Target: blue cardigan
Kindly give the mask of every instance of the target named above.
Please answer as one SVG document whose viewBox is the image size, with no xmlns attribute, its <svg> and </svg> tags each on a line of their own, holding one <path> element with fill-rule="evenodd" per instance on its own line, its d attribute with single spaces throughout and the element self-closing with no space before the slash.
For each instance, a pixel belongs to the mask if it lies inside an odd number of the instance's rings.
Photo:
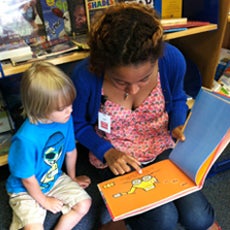
<svg viewBox="0 0 230 230">
<path fill-rule="evenodd" d="M 76 140 L 95 154 L 96 157 L 102 161 L 104 161 L 103 157 L 106 151 L 113 147 L 111 143 L 98 136 L 95 131 L 94 127 L 98 119 L 98 113 L 101 102 L 101 92 L 103 80 L 103 76 L 99 77 L 89 71 L 88 67 L 89 59 L 87 58 L 77 64 L 72 75 L 72 79 L 77 91 L 77 97 L 73 104 L 73 115 L 75 135 Z M 183 89 L 183 85 L 186 68 L 186 63 L 184 58 L 180 51 L 175 47 L 165 42 L 164 54 L 159 60 L 159 68 L 161 84 L 166 104 L 166 110 L 169 115 L 169 129 L 171 130 L 176 127 L 184 124 L 187 114 L 186 95 Z"/>
</svg>

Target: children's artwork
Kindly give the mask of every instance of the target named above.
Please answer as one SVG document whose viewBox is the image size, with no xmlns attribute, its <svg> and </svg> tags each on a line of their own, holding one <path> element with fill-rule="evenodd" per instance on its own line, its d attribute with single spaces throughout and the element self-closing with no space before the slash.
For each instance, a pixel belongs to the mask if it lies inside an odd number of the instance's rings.
<svg viewBox="0 0 230 230">
<path fill-rule="evenodd" d="M 169 202 L 199 190 L 203 187 L 205 179 L 212 166 L 230 141 L 230 121 L 229 117 L 230 111 L 230 98 L 223 96 L 202 88 L 199 93 L 193 106 L 184 131 L 186 137 L 186 141 L 177 143 L 170 155 L 168 159 L 159 162 L 143 168 L 142 174 L 138 174 L 136 171 L 99 183 L 98 188 L 114 221 L 122 219 L 142 213 Z"/>
<path fill-rule="evenodd" d="M 56 39 L 65 35 L 68 35 L 71 31 L 70 19 L 69 15 L 68 6 L 67 0 L 40 0 L 43 18 L 44 25 L 46 30 L 47 40 L 51 40 Z"/>
</svg>

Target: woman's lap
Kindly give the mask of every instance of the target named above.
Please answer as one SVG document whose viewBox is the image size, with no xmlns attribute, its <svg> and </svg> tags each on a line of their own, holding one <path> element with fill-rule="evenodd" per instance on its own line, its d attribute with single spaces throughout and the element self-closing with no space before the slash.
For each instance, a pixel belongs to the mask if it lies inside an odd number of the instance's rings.
<svg viewBox="0 0 230 230">
<path fill-rule="evenodd" d="M 148 230 L 147 226 L 152 226 L 148 228 L 154 230 L 154 229 L 161 230 L 172 230 L 176 229 L 177 223 L 180 222 L 186 229 L 195 230 L 205 230 L 213 224 L 215 218 L 214 215 L 214 211 L 212 207 L 206 198 L 201 191 L 199 191 L 185 196 L 174 201 L 161 206 L 140 215 L 126 219 L 126 223 L 131 226 L 132 230 L 139 230 L 144 229 Z M 112 172 L 108 168 L 101 170 L 99 170 L 99 174 L 102 181 L 113 177 Z M 155 162 L 160 160 L 167 159 L 171 151 L 167 150 L 157 158 Z"/>
<path fill-rule="evenodd" d="M 213 224 L 214 220 L 214 212 L 212 208 L 204 196 L 201 191 L 196 192 L 181 198 L 173 202 L 168 203 L 145 213 L 130 218 L 125 221 L 131 226 L 132 230 L 148 229 L 155 230 L 153 229 L 162 230 L 175 230 L 178 222 L 187 229 L 194 230 L 205 230 Z"/>
</svg>

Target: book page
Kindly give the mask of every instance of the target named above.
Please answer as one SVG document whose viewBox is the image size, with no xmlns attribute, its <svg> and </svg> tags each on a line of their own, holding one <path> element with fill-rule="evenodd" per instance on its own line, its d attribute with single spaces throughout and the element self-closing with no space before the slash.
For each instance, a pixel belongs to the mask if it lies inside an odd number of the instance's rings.
<svg viewBox="0 0 230 230">
<path fill-rule="evenodd" d="M 196 176 L 196 180 L 195 178 L 196 183 L 198 186 L 202 186 L 207 175 L 213 165 L 217 159 L 227 146 L 229 142 L 230 138 L 230 128 L 229 128 L 226 134 L 218 145 L 208 158 L 203 164 L 200 168 Z"/>
<path fill-rule="evenodd" d="M 143 173 L 139 174 L 135 171 L 131 173 L 108 180 L 99 184 L 98 187 L 104 199 L 113 220 L 123 219 L 124 218 L 141 213 L 168 202 L 199 189 L 192 180 L 188 177 L 174 164 L 169 160 L 165 160 L 143 168 Z"/>
<path fill-rule="evenodd" d="M 202 88 L 196 99 L 196 101 L 191 111 L 191 115 L 187 125 L 184 132 L 186 138 L 186 142 L 178 142 L 176 146 L 170 155 L 170 159 L 184 171 L 185 171 L 190 178 L 195 181 L 196 176 L 201 166 L 206 163 L 206 168 L 215 162 L 210 160 L 211 158 L 216 160 L 221 153 L 224 147 L 229 141 L 229 137 L 225 137 L 225 144 L 221 149 L 215 150 L 221 142 L 223 138 L 227 132 L 230 126 L 230 102 L 217 95 L 203 89 Z M 211 153 L 215 153 L 217 156 L 211 156 Z M 209 163 L 207 165 L 207 160 L 210 156 Z M 202 167 L 203 172 L 208 171 L 203 169 Z"/>
</svg>

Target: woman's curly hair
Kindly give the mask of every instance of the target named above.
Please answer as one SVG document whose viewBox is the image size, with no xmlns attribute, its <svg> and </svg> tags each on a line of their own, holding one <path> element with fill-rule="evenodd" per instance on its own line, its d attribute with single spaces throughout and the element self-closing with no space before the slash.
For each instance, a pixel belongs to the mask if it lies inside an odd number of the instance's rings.
<svg viewBox="0 0 230 230">
<path fill-rule="evenodd" d="M 133 3 L 119 3 L 114 6 L 108 7 L 102 14 L 95 18 L 94 23 L 93 23 L 89 32 L 89 38 L 88 43 L 90 47 L 90 70 L 98 75 L 102 74 L 107 69 L 127 65 L 135 65 L 149 60 L 153 62 L 157 60 L 162 53 L 163 47 L 163 30 L 158 16 L 155 10 L 152 8 L 143 4 L 131 2 Z"/>
</svg>

